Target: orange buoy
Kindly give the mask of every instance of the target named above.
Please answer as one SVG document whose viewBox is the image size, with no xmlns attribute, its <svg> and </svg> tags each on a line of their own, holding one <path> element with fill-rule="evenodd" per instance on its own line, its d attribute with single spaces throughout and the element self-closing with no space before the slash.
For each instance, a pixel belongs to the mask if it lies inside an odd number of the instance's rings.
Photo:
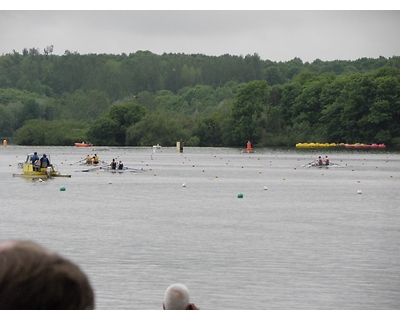
<svg viewBox="0 0 400 320">
<path fill-rule="evenodd" d="M 252 146 L 250 141 L 248 141 L 247 144 L 247 151 L 248 151 L 252 150 Z"/>
<path fill-rule="evenodd" d="M 7 140 L 3 140 L 3 147 L 6 147 L 7 145 Z"/>
</svg>

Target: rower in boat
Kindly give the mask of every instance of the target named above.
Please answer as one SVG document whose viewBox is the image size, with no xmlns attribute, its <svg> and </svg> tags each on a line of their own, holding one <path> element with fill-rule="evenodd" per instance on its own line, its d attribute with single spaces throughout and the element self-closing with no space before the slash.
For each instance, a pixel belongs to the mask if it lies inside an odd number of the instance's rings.
<svg viewBox="0 0 400 320">
<path fill-rule="evenodd" d="M 92 164 L 93 160 L 93 158 L 89 155 L 87 155 L 86 162 L 86 164 Z"/>
<path fill-rule="evenodd" d="M 325 165 L 328 166 L 330 165 L 330 161 L 328 157 L 329 156 L 326 156 L 325 161 Z"/>
<path fill-rule="evenodd" d="M 118 170 L 123 170 L 123 164 L 121 160 L 120 159 L 118 166 Z"/>
<path fill-rule="evenodd" d="M 321 157 L 322 156 L 319 156 L 318 161 L 318 165 L 322 166 L 323 165 L 323 161 Z"/>
<path fill-rule="evenodd" d="M 115 160 L 116 159 L 112 159 L 111 163 L 110 164 L 111 169 L 115 170 L 117 166 L 117 164 Z"/>
<path fill-rule="evenodd" d="M 98 164 L 99 163 L 99 159 L 96 153 L 93 157 L 93 164 Z"/>
</svg>

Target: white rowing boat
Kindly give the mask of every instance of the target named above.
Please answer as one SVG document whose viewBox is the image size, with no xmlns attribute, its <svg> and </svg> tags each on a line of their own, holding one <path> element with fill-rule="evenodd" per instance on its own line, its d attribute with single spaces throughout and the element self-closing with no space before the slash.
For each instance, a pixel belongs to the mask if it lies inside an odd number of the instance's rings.
<svg viewBox="0 0 400 320">
<path fill-rule="evenodd" d="M 307 167 L 326 168 L 326 169 L 331 168 L 340 168 L 344 167 L 340 165 L 335 163 L 329 162 L 327 165 L 324 161 L 321 165 L 317 160 L 314 161 L 308 164 L 304 165 L 303 166 L 303 167 Z"/>
<path fill-rule="evenodd" d="M 146 172 L 146 170 L 142 168 L 138 169 L 138 168 L 125 167 L 122 169 L 112 169 L 111 166 L 107 165 L 108 166 L 99 166 L 91 168 L 79 170 L 75 172 L 86 172 L 99 171 L 103 171 L 115 173 L 132 172 L 137 173 L 141 173 Z"/>
<path fill-rule="evenodd" d="M 113 169 L 109 166 L 105 167 L 102 167 L 102 170 L 105 171 L 113 173 L 120 173 L 127 172 L 142 173 L 147 171 L 142 168 L 139 169 L 135 168 L 127 167 L 123 167 L 123 169 Z"/>
</svg>

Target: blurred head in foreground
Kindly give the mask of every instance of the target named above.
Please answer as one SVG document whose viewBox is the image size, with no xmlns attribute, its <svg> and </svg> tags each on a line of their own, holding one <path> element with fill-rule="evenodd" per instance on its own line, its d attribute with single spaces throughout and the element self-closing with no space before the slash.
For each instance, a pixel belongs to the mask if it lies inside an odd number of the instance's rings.
<svg viewBox="0 0 400 320">
<path fill-rule="evenodd" d="M 165 310 L 200 310 L 192 303 L 190 303 L 190 297 L 189 292 L 186 286 L 182 284 L 173 284 L 166 289 L 164 297 L 163 308 Z"/>
<path fill-rule="evenodd" d="M 78 266 L 60 255 L 45 248 L 31 241 L 11 240 L 0 242 L 0 310 L 77 310 L 94 309 L 94 293 L 90 283 L 87 277 Z"/>
</svg>

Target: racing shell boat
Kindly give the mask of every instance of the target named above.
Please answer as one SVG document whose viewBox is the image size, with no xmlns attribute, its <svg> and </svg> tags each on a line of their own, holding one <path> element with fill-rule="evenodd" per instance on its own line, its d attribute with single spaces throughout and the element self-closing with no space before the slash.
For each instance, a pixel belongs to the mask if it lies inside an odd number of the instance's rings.
<svg viewBox="0 0 400 320">
<path fill-rule="evenodd" d="M 113 169 L 109 166 L 107 166 L 102 168 L 105 172 L 106 171 L 113 173 L 120 173 L 127 172 L 142 173 L 147 171 L 142 168 L 138 169 L 139 168 L 124 167 L 121 169 L 115 168 L 117 169 Z"/>
<path fill-rule="evenodd" d="M 128 172 L 141 173 L 146 172 L 148 171 L 142 168 L 137 168 L 127 167 L 125 166 L 121 169 L 112 169 L 110 165 L 106 165 L 104 166 L 99 166 L 91 168 L 80 170 L 74 171 L 77 172 L 88 172 L 101 171 L 115 173 L 121 173 Z"/>
<path fill-rule="evenodd" d="M 51 164 L 50 158 L 51 157 L 47 156 L 50 162 L 50 164 L 43 167 L 40 166 L 40 162 L 38 159 L 33 165 L 31 158 L 33 155 L 33 153 L 27 155 L 25 162 L 18 163 L 18 167 L 22 169 L 22 173 L 17 174 L 13 174 L 13 177 L 21 177 L 37 179 L 41 178 L 44 179 L 56 177 L 66 177 L 70 179 L 71 175 L 61 174 L 57 171 L 57 167 L 53 164 Z"/>
<path fill-rule="evenodd" d="M 311 167 L 324 168 L 328 169 L 329 168 L 336 167 L 341 168 L 342 166 L 338 164 L 330 162 L 328 163 L 327 164 L 324 160 L 321 165 L 317 160 L 314 161 L 309 163 L 305 165 L 302 166 L 305 167 Z"/>
</svg>

